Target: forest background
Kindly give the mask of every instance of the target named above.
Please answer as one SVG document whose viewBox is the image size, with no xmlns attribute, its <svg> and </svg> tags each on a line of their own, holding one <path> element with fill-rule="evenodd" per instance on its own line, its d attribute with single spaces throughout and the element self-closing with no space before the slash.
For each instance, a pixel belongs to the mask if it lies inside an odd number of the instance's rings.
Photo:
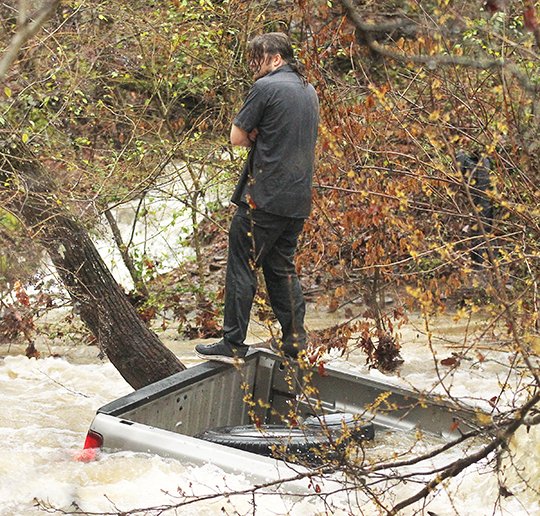
<svg viewBox="0 0 540 516">
<path fill-rule="evenodd" d="M 539 399 L 539 204 L 538 157 L 540 112 L 538 103 L 540 30 L 536 1 L 307 1 L 303 0 L 39 1 L 1 2 L 0 117 L 0 286 L 2 292 L 0 330 L 7 340 L 26 339 L 30 356 L 40 352 L 33 347 L 36 316 L 59 303 L 71 303 L 95 341 L 132 386 L 139 387 L 183 368 L 145 324 L 167 313 L 183 333 L 205 337 L 219 334 L 222 265 L 228 220 L 232 213 L 226 202 L 246 156 L 227 144 L 229 126 L 251 82 L 245 58 L 246 43 L 252 35 L 271 30 L 288 32 L 322 103 L 313 211 L 299 245 L 297 265 L 308 299 L 345 312 L 350 321 L 311 336 L 316 345 L 344 348 L 361 347 L 371 365 L 390 371 L 399 365 L 399 328 L 411 311 L 422 313 L 429 336 L 432 318 L 449 310 L 458 320 L 483 315 L 484 328 L 441 366 L 453 370 L 469 357 L 482 361 L 484 346 L 510 354 L 509 368 L 522 378 L 511 408 L 497 421 L 480 421 L 483 430 L 497 433 L 497 446 L 509 440 L 519 426 L 539 422 L 535 407 Z M 145 220 L 144 197 L 178 182 L 185 186 L 181 201 L 192 216 L 194 260 L 165 275 L 157 274 L 158 263 L 120 236 L 113 209 L 128 202 L 141 202 L 137 220 Z M 107 271 L 92 243 L 105 219 L 110 227 L 136 288 L 126 296 Z M 46 250 L 71 298 L 57 299 L 35 280 Z M 263 289 L 257 299 L 259 319 L 272 323 Z M 30 296 L 26 292 L 32 283 L 38 294 Z"/>
</svg>

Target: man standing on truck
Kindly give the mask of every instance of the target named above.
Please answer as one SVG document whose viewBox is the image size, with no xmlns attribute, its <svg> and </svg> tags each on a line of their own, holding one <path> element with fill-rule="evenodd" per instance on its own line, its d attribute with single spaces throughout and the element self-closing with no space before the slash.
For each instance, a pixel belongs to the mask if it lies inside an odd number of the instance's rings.
<svg viewBox="0 0 540 516">
<path fill-rule="evenodd" d="M 305 302 L 294 263 L 298 238 L 311 209 L 311 192 L 319 114 L 318 95 L 299 70 L 289 38 L 284 33 L 266 33 L 251 40 L 248 47 L 249 63 L 255 81 L 232 124 L 230 138 L 232 145 L 248 147 L 250 151 L 242 174 L 231 200 L 238 207 L 230 225 L 225 291 L 223 338 L 218 343 L 196 346 L 196 354 L 202 358 L 241 365 L 249 346 L 244 344 L 257 283 L 255 267 L 262 267 L 271 306 L 282 330 L 282 338 L 274 344 L 289 357 L 294 358 L 306 347 L 306 332 L 304 326 Z"/>
</svg>

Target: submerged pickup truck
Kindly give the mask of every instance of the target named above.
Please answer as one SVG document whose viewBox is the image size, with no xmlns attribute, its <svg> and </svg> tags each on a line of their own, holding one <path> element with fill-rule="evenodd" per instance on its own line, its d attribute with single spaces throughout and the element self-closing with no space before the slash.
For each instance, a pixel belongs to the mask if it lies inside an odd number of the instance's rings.
<svg viewBox="0 0 540 516">
<path fill-rule="evenodd" d="M 216 362 L 205 362 L 138 390 L 111 402 L 99 409 L 90 427 L 85 444 L 86 449 L 130 450 L 175 458 L 194 465 L 212 463 L 227 472 L 244 474 L 253 483 L 283 482 L 286 489 L 295 490 L 306 488 L 310 478 L 301 478 L 307 466 L 292 463 L 287 456 L 279 457 L 276 452 L 280 443 L 298 444 L 287 450 L 293 455 L 298 456 L 313 449 L 321 434 L 327 437 L 333 432 L 344 433 L 358 439 L 373 439 L 379 431 L 407 432 L 419 430 L 451 441 L 469 428 L 475 413 L 454 406 L 443 400 L 422 396 L 415 392 L 381 383 L 365 375 L 328 366 L 322 370 L 302 370 L 269 351 L 255 350 L 248 354 L 245 365 L 237 367 Z"/>
</svg>

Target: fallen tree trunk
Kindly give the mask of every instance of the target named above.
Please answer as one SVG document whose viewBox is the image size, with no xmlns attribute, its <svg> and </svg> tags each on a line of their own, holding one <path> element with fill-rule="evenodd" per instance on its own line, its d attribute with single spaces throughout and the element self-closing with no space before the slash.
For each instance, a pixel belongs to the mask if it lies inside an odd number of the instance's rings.
<svg viewBox="0 0 540 516">
<path fill-rule="evenodd" d="M 0 147 L 0 176 L 3 207 L 20 218 L 34 237 L 48 252 L 83 321 L 95 336 L 100 347 L 126 381 L 135 389 L 164 378 L 186 368 L 175 355 L 163 345 L 155 333 L 147 328 L 103 261 L 82 224 L 70 213 L 57 196 L 54 182 L 41 163 L 24 143 L 15 139 L 7 131 L 3 131 Z"/>
</svg>

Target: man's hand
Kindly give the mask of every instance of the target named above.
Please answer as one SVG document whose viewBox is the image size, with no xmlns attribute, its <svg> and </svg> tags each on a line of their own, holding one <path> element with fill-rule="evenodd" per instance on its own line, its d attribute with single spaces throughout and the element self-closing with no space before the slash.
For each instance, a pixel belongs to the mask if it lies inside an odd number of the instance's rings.
<svg viewBox="0 0 540 516">
<path fill-rule="evenodd" d="M 259 132 L 257 128 L 256 128 L 252 130 L 248 135 L 249 140 L 253 143 L 256 141 L 257 137 Z"/>
<path fill-rule="evenodd" d="M 249 133 L 241 128 L 233 124 L 231 128 L 230 137 L 230 141 L 232 145 L 236 146 L 251 147 L 256 140 L 258 133 L 258 129 L 254 129 Z"/>
</svg>

